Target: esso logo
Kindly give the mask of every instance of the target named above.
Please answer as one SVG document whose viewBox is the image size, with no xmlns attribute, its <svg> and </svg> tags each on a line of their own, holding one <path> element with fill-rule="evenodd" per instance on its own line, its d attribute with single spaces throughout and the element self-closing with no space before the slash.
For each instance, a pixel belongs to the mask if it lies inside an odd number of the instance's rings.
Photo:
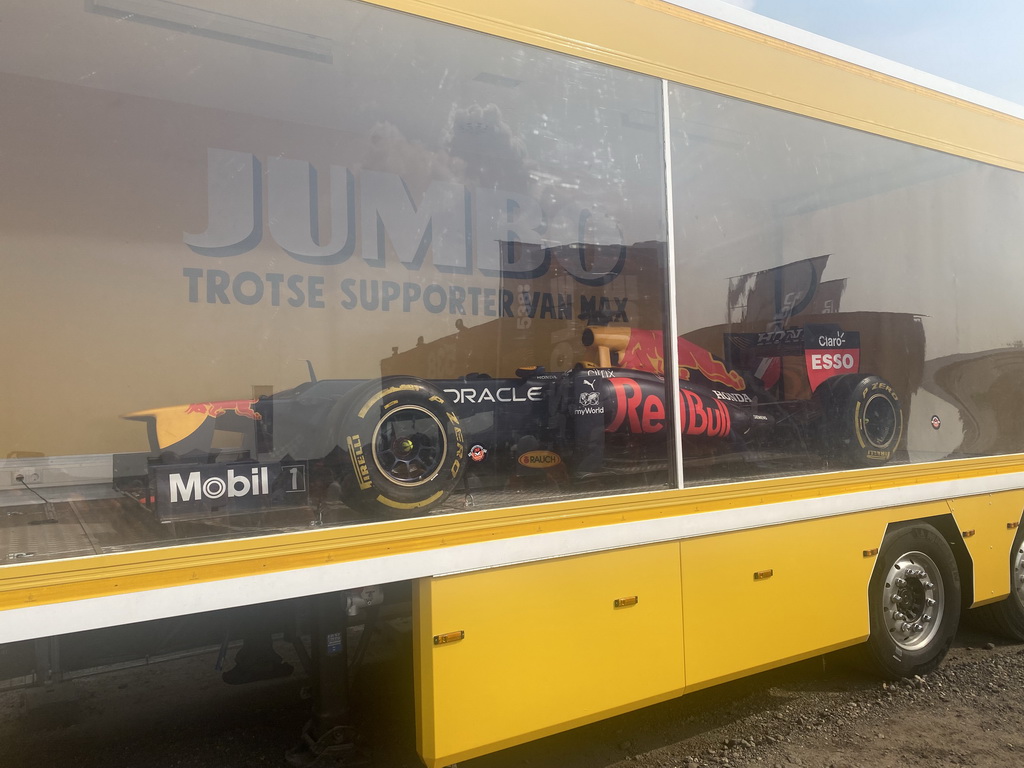
<svg viewBox="0 0 1024 768">
<path fill-rule="evenodd" d="M 814 353 L 810 355 L 811 368 L 815 370 L 854 370 L 856 366 L 856 362 L 854 356 L 850 353 Z"/>
</svg>

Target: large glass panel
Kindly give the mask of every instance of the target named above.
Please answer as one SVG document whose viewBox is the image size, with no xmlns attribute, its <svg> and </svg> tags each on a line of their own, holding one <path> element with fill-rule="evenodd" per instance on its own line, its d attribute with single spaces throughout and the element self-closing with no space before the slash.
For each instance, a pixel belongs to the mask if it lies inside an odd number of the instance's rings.
<svg viewBox="0 0 1024 768">
<path fill-rule="evenodd" d="M 607 403 L 615 398 L 609 328 L 663 328 L 666 231 L 659 81 L 355 2 L 103 0 L 16 0 L 5 4 L 0 70 L 3 204 L 0 208 L 2 359 L 6 370 L 0 439 L 0 563 L 9 562 L 488 507 L 667 483 L 670 431 L 664 427 L 664 384 L 655 371 L 635 386 L 660 404 L 625 407 L 617 424 Z M 636 417 L 650 429 L 630 431 Z"/>
<path fill-rule="evenodd" d="M 1024 380 L 1024 315 L 1016 311 L 1016 294 L 1024 272 L 1024 175 L 1014 172 L 678 85 L 671 90 L 671 106 L 677 285 L 684 423 L 684 464 L 687 483 L 1024 451 L 1024 425 L 1018 409 Z M 709 401 L 718 406 L 728 427 L 713 436 L 698 428 Z"/>
</svg>

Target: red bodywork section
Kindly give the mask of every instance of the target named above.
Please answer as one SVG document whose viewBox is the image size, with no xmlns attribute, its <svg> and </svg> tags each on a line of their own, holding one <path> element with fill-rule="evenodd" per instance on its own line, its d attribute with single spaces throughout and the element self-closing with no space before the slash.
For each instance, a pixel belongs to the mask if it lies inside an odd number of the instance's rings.
<svg viewBox="0 0 1024 768">
<path fill-rule="evenodd" d="M 263 417 L 252 409 L 257 400 L 224 400 L 190 404 L 186 406 L 186 414 L 201 414 L 215 418 L 225 414 L 226 412 L 231 411 L 242 417 L 254 420 L 259 420 Z"/>
<path fill-rule="evenodd" d="M 697 371 L 711 382 L 717 383 L 737 391 L 746 390 L 746 382 L 740 373 L 730 369 L 710 352 L 680 336 L 677 340 L 678 370 L 679 380 L 690 381 L 692 371 Z M 620 357 L 618 365 L 622 368 L 644 371 L 663 375 L 665 368 L 663 354 L 663 333 L 659 330 L 645 330 L 631 329 L 628 342 Z"/>
</svg>

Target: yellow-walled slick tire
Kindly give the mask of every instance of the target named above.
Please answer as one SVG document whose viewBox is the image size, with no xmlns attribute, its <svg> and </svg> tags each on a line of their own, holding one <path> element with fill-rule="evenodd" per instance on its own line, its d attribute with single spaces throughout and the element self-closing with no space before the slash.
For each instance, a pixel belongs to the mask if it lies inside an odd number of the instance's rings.
<svg viewBox="0 0 1024 768">
<path fill-rule="evenodd" d="M 822 436 L 826 454 L 843 465 L 861 467 L 882 465 L 890 461 L 900 442 L 903 432 L 903 415 L 898 395 L 890 384 L 880 377 L 872 375 L 848 374 L 824 380 L 813 395 L 823 411 Z"/>
<path fill-rule="evenodd" d="M 465 469 L 467 455 L 461 423 L 440 389 L 425 381 L 411 377 L 390 377 L 365 387 L 354 394 L 344 416 L 340 444 L 347 454 L 351 472 L 343 484 L 343 499 L 353 508 L 399 517 L 423 514 L 441 503 L 457 485 Z"/>
</svg>

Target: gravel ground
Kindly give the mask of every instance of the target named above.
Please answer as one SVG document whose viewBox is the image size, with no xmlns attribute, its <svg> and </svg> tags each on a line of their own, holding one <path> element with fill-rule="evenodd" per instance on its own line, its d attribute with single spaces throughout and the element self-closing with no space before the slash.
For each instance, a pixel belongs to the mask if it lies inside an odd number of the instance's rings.
<svg viewBox="0 0 1024 768">
<path fill-rule="evenodd" d="M 679 699 L 461 764 L 459 768 L 568 768 L 736 766 L 829 768 L 931 766 L 1019 766 L 1024 758 L 1024 648 L 964 628 L 943 667 L 926 677 L 889 684 L 872 679 L 848 665 L 840 654 L 811 660 L 689 695 Z M 302 697 L 305 681 L 301 676 L 243 686 L 225 686 L 212 668 L 214 652 L 182 659 L 78 679 L 52 692 L 0 691 L 0 767 L 9 768 L 67 765 L 83 768 L 118 766 L 216 768 L 286 765 L 283 753 L 295 744 L 310 705 Z M 360 726 L 372 768 L 413 768 L 419 764 L 411 745 L 412 719 L 405 638 L 389 637 L 392 652 L 364 668 L 355 678 Z"/>
<path fill-rule="evenodd" d="M 763 688 L 738 691 L 733 716 L 711 713 L 712 728 L 700 736 L 628 757 L 618 765 L 667 766 L 795 766 L 905 768 L 908 764 L 926 766 L 1019 766 L 1024 758 L 1024 703 L 1019 695 L 1024 681 L 1024 652 L 1020 647 L 977 638 L 954 649 L 944 666 L 926 677 L 887 683 L 866 679 L 846 664 L 826 664 L 817 677 L 811 664 L 803 675 L 791 670 L 765 677 Z"/>
</svg>

